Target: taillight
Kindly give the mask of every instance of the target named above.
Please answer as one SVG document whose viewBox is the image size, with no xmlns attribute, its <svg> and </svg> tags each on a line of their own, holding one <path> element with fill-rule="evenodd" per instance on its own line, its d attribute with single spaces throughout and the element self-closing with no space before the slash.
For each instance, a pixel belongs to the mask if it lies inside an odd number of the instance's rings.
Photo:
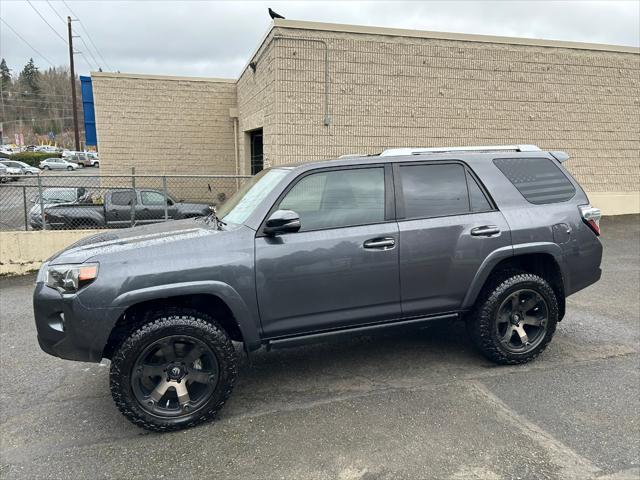
<svg viewBox="0 0 640 480">
<path fill-rule="evenodd" d="M 590 205 L 581 205 L 579 207 L 582 219 L 591 229 L 598 237 L 601 233 L 599 224 L 601 216 L 601 210 Z"/>
</svg>

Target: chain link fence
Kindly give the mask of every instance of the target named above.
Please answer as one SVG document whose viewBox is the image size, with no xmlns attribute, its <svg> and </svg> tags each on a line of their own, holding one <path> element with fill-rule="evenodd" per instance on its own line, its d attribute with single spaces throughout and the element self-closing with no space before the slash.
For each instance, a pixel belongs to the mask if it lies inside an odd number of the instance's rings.
<svg viewBox="0 0 640 480">
<path fill-rule="evenodd" d="M 36 175 L 23 175 L 3 178 L 0 184 L 0 231 L 17 230 L 119 228 L 207 215 L 211 208 L 222 204 L 235 193 L 250 176 L 218 175 L 105 175 L 74 172 L 67 174 L 52 173 Z"/>
</svg>

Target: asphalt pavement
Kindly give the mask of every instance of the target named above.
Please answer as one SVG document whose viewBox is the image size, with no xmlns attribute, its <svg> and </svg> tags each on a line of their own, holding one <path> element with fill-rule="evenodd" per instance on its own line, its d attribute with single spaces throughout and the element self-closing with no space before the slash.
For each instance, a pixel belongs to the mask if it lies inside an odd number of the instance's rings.
<svg viewBox="0 0 640 480">
<path fill-rule="evenodd" d="M 531 365 L 499 368 L 474 351 L 461 323 L 437 323 L 417 332 L 400 332 L 242 356 L 239 380 L 230 400 L 214 423 L 176 433 L 158 434 L 142 431 L 123 418 L 112 403 L 108 388 L 108 364 L 73 363 L 49 356 L 38 349 L 31 305 L 33 276 L 0 279 L 0 478 L 106 478 L 327 479 L 350 480 L 399 479 L 640 479 L 640 216 L 604 218 L 602 240 L 605 247 L 602 281 L 568 299 L 567 313 L 547 351 Z"/>
</svg>

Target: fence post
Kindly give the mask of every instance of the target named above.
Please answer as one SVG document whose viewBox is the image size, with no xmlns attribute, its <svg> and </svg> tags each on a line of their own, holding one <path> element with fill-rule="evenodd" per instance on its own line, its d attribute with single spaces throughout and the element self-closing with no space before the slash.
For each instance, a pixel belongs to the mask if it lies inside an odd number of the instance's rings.
<svg viewBox="0 0 640 480">
<path fill-rule="evenodd" d="M 26 187 L 24 186 L 22 187 L 23 195 L 23 201 L 24 217 L 24 221 L 25 231 L 29 230 L 28 229 L 28 219 L 27 208 L 26 191 Z"/>
<path fill-rule="evenodd" d="M 42 184 L 42 180 L 40 175 L 37 176 L 38 190 L 39 200 L 41 212 L 42 230 L 46 230 L 46 224 L 45 213 L 43 195 Z"/>
<path fill-rule="evenodd" d="M 168 219 L 168 200 L 167 187 L 167 183 L 166 176 L 163 176 L 163 184 L 164 204 L 164 220 L 167 221 Z"/>
<path fill-rule="evenodd" d="M 131 211 L 130 216 L 131 214 L 131 227 L 135 226 L 136 217 L 135 212 L 137 197 L 135 178 L 135 167 L 131 167 L 132 190 Z"/>
</svg>

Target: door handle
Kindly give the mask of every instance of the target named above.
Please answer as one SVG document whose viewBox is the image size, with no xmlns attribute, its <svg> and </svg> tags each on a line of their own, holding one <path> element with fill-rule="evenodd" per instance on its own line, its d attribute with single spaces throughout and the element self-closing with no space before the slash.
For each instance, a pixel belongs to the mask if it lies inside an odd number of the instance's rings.
<svg viewBox="0 0 640 480">
<path fill-rule="evenodd" d="M 386 237 L 384 238 L 376 238 L 368 240 L 364 242 L 363 247 L 369 249 L 379 249 L 386 250 L 395 247 L 395 238 Z"/>
<path fill-rule="evenodd" d="M 500 229 L 494 225 L 489 225 L 473 228 L 470 232 L 472 236 L 490 236 L 495 235 L 500 233 Z"/>
</svg>

